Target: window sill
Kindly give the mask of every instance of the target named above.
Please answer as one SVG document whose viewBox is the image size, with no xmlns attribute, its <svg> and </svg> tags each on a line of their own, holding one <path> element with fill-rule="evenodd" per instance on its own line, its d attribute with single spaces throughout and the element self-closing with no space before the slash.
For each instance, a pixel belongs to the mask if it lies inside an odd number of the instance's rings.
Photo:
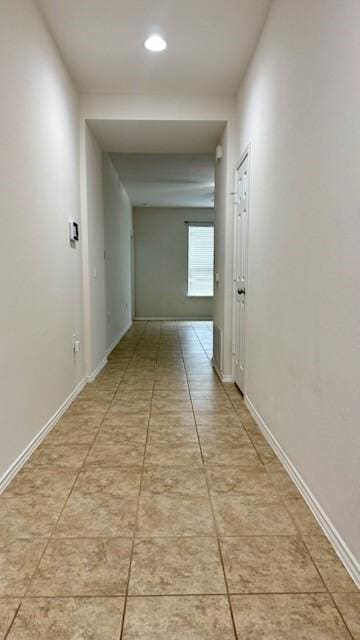
<svg viewBox="0 0 360 640">
<path fill-rule="evenodd" d="M 214 295 L 206 296 L 208 295 L 200 295 L 188 294 L 187 292 L 186 297 L 190 298 L 213 299 L 214 297 Z"/>
</svg>

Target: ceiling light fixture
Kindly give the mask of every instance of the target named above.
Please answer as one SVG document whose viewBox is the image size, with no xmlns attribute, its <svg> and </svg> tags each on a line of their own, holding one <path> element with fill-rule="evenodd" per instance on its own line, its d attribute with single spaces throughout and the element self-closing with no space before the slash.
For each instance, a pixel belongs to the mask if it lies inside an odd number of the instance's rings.
<svg viewBox="0 0 360 640">
<path fill-rule="evenodd" d="M 151 36 L 145 40 L 144 45 L 147 50 L 154 52 L 160 52 L 166 49 L 167 48 L 167 44 L 165 40 L 159 35 L 153 35 Z"/>
</svg>

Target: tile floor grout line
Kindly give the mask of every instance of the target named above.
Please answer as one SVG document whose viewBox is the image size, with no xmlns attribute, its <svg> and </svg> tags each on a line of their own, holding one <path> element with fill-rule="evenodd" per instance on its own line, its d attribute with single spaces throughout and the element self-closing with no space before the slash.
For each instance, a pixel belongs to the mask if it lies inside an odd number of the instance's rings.
<svg viewBox="0 0 360 640">
<path fill-rule="evenodd" d="M 56 520 L 53 525 L 49 536 L 47 537 L 45 545 L 41 555 L 32 574 L 24 593 L 23 598 L 26 598 L 30 589 L 37 572 L 38 572 L 41 562 L 45 555 L 51 541 L 57 539 L 54 535 L 63 513 L 68 502 L 73 493 L 76 484 L 83 469 L 89 454 L 96 440 L 98 434 L 111 406 L 114 397 L 121 382 L 120 380 L 115 390 L 109 403 L 108 407 L 103 416 L 96 431 L 96 434 L 88 449 L 87 453 L 82 462 L 81 466 L 78 468 L 69 492 Z M 59 538 L 63 540 L 67 538 Z"/>
<path fill-rule="evenodd" d="M 8 638 L 15 621 L 15 620 L 17 617 L 22 605 L 22 599 L 21 599 L 15 611 L 9 627 L 6 631 L 4 636 L 3 640 L 7 640 L 7 638 Z"/>
<path fill-rule="evenodd" d="M 321 592 L 312 592 L 315 593 L 323 593 L 328 595 L 341 619 L 352 639 L 353 639 L 353 635 L 350 630 L 341 611 L 338 606 L 332 593 L 328 587 L 321 573 L 305 540 L 306 536 L 304 536 L 300 527 L 290 511 L 286 503 L 286 496 L 281 493 L 280 489 L 277 488 L 266 468 L 267 465 L 261 460 L 265 471 L 270 481 L 273 485 L 278 496 L 296 531 L 296 538 L 300 539 L 307 552 L 307 554 L 325 590 Z M 236 408 L 230 396 L 230 400 L 236 412 Z M 244 427 L 252 441 L 251 435 L 248 432 L 245 424 Z M 256 450 L 256 446 L 253 442 L 253 445 Z M 282 469 L 287 473 L 283 466 Z M 279 459 L 275 454 L 277 461 Z M 299 497 L 302 498 L 302 497 L 299 493 Z M 298 595 L 299 591 L 295 594 Z M 282 591 L 279 595 L 283 593 Z"/>
<path fill-rule="evenodd" d="M 198 429 L 194 407 L 191 394 L 190 395 L 191 402 L 193 414 L 198 441 L 204 468 L 205 484 L 206 482 L 208 500 L 212 516 L 214 529 L 216 534 L 217 545 L 219 556 L 220 561 L 222 569 L 226 592 L 227 599 L 232 626 L 235 640 L 238 640 L 238 636 L 235 621 L 228 585 L 222 553 L 221 548 L 218 528 L 214 510 L 213 507 L 210 493 L 210 489 L 207 476 L 201 444 L 200 435 Z M 189 390 L 190 394 L 190 386 L 188 384 Z M 188 378 L 186 373 L 187 381 L 188 383 Z"/>
<path fill-rule="evenodd" d="M 140 501 L 145 464 L 145 460 L 151 414 L 152 401 L 154 392 L 155 374 L 154 375 L 152 386 L 152 391 L 148 418 L 146 435 L 143 454 L 140 476 L 139 488 L 137 500 L 137 506 L 136 510 L 132 540 L 129 557 L 129 564 L 123 608 L 120 631 L 119 640 L 122 640 L 124 632 L 127 606 L 130 584 L 132 563 L 133 559 L 137 528 L 140 505 Z M 156 354 L 156 363 L 158 360 L 159 347 Z"/>
<path fill-rule="evenodd" d="M 349 633 L 351 638 L 353 639 L 353 635 L 350 630 L 341 611 L 340 610 L 333 595 L 334 592 L 330 591 L 328 586 L 321 574 L 310 550 L 304 538 L 302 538 L 303 543 L 305 546 L 309 554 L 319 576 L 325 586 L 326 592 L 329 596 L 335 608 Z M 341 592 L 344 593 L 346 592 Z"/>
<path fill-rule="evenodd" d="M 331 596 L 332 594 L 325 591 L 304 591 L 251 591 L 247 592 L 235 591 L 230 591 L 228 595 L 245 598 L 252 596 L 280 596 L 284 595 L 297 596 Z M 126 598 L 123 594 L 109 595 L 98 593 L 100 594 L 84 595 L 80 594 L 70 595 L 28 595 L 25 600 L 40 600 L 44 599 L 48 600 L 64 600 L 73 599 L 77 600 L 86 599 L 122 599 Z M 179 593 L 181 592 L 172 593 L 128 594 L 128 599 L 142 598 L 185 597 L 194 597 L 199 596 L 204 597 L 227 596 L 227 591 L 220 591 L 216 592 L 195 592 Z M 1 596 L 3 601 L 21 599 L 21 596 Z M 335 595 L 357 595 L 357 592 L 350 592 L 338 591 Z M 20 603 L 18 608 L 20 608 Z"/>
</svg>

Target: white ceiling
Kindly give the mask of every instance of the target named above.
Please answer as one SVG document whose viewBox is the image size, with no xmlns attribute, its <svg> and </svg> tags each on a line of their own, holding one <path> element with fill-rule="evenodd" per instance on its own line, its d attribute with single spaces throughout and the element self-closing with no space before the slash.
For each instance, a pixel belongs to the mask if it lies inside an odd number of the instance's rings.
<svg viewBox="0 0 360 640">
<path fill-rule="evenodd" d="M 144 121 L 134 120 L 87 120 L 89 125 L 103 150 L 110 152 L 137 153 L 203 153 L 214 152 L 225 125 L 225 121 L 170 121 L 148 120 Z"/>
<path fill-rule="evenodd" d="M 214 207 L 214 154 L 130 154 L 112 153 L 111 158 L 114 166 L 134 206 L 173 207 Z"/>
<path fill-rule="evenodd" d="M 235 93 L 254 49 L 266 16 L 271 0 L 36 0 L 74 78 L 83 92 L 106 93 L 124 93 L 178 95 L 231 95 Z M 163 54 L 151 54 L 144 49 L 143 40 L 154 31 L 161 33 L 168 42 L 168 48 Z"/>
</svg>

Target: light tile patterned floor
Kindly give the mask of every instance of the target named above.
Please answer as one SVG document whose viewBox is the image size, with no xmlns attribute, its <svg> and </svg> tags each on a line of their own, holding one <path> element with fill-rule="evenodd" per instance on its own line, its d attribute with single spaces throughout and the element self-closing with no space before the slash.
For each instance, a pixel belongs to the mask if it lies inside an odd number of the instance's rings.
<svg viewBox="0 0 360 640">
<path fill-rule="evenodd" d="M 360 595 L 292 483 L 253 422 L 235 385 L 221 385 L 211 367 L 212 323 L 151 323 L 136 323 L 109 358 L 109 363 L 93 384 L 88 385 L 0 498 L 0 639 L 17 640 L 245 640 L 360 640 Z"/>
</svg>

